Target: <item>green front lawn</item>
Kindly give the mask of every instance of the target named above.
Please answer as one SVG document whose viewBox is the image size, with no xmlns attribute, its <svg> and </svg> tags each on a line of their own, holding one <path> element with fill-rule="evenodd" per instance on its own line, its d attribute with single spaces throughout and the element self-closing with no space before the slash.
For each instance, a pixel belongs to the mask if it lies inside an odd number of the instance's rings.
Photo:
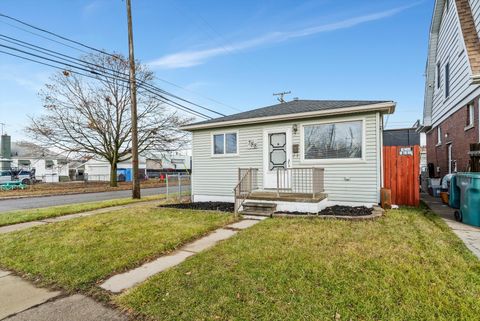
<svg viewBox="0 0 480 321">
<path fill-rule="evenodd" d="M 13 270 L 35 280 L 39 280 L 43 285 L 58 286 L 70 291 L 87 290 L 101 280 L 117 272 L 122 272 L 138 266 L 172 250 L 179 246 L 208 232 L 235 220 L 233 215 L 219 212 L 207 212 L 158 208 L 146 205 L 133 207 L 108 213 L 40 226 L 17 232 L 0 235 L 0 268 Z"/>
<path fill-rule="evenodd" d="M 160 274 L 117 298 L 117 303 L 127 309 L 156 320 L 410 320 L 478 320 L 480 313 L 480 263 L 438 217 L 424 209 L 391 210 L 385 217 L 374 221 L 356 222 L 309 219 L 271 219 L 264 221 L 207 251 L 193 257 L 177 267 Z"/>
<path fill-rule="evenodd" d="M 0 212 L 0 227 L 2 226 L 38 220 L 83 212 L 104 208 L 148 201 L 164 199 L 166 195 L 155 195 L 153 196 L 149 196 L 138 199 L 125 198 L 109 200 L 94 202 L 80 203 L 35 209 L 20 210 L 7 212 Z M 23 202 L 20 198 L 17 202 Z"/>
</svg>

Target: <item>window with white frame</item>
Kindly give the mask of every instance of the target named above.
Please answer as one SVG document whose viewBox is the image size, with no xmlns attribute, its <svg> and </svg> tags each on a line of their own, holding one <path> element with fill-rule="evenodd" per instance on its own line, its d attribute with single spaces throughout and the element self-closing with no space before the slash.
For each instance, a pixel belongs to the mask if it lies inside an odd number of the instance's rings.
<svg viewBox="0 0 480 321">
<path fill-rule="evenodd" d="M 474 110 L 474 103 L 472 102 L 467 105 L 467 121 L 466 126 L 469 127 L 473 126 L 474 124 L 475 113 Z"/>
<path fill-rule="evenodd" d="M 213 155 L 233 155 L 237 154 L 238 150 L 237 132 L 231 133 L 221 133 L 213 135 Z"/>
<path fill-rule="evenodd" d="M 437 128 L 437 145 L 440 145 L 442 142 L 442 131 L 440 126 L 438 127 Z"/>
<path fill-rule="evenodd" d="M 363 121 L 359 120 L 357 121 L 350 121 L 331 123 L 313 124 L 304 126 L 304 160 L 310 160 L 345 159 L 361 159 L 363 151 Z"/>
</svg>

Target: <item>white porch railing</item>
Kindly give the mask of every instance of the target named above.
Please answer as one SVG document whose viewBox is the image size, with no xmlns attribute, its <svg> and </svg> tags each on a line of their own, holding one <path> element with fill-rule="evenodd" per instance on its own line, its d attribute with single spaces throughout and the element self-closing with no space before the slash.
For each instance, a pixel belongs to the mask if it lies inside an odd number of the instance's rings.
<svg viewBox="0 0 480 321">
<path fill-rule="evenodd" d="M 312 198 L 315 198 L 319 194 L 324 192 L 324 169 L 313 167 L 311 168 L 296 168 L 276 169 L 276 191 L 278 196 L 283 193 L 304 194 L 312 194 Z"/>
</svg>

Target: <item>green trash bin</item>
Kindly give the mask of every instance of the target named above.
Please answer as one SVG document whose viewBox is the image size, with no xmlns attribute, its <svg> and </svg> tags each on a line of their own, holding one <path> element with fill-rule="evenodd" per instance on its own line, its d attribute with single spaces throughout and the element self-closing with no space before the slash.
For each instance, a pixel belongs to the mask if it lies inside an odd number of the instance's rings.
<svg viewBox="0 0 480 321">
<path fill-rule="evenodd" d="M 456 176 L 457 185 L 460 190 L 460 203 L 459 218 L 463 223 L 471 225 L 480 227 L 480 173 L 458 173 Z"/>
<path fill-rule="evenodd" d="M 458 209 L 460 208 L 460 189 L 457 185 L 457 180 L 456 175 L 452 175 L 450 182 L 449 189 L 449 205 L 451 208 Z"/>
</svg>

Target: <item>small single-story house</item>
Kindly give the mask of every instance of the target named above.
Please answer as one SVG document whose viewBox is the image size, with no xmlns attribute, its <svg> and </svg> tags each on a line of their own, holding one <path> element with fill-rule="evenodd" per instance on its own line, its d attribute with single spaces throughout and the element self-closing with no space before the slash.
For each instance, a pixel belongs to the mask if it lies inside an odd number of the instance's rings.
<svg viewBox="0 0 480 321">
<path fill-rule="evenodd" d="M 383 115 L 393 113 L 396 105 L 393 101 L 349 101 L 296 100 L 188 125 L 181 129 L 192 132 L 192 201 L 220 201 L 235 202 L 237 208 L 247 205 L 253 211 L 256 203 L 260 207 L 270 203 L 279 211 L 316 212 L 333 204 L 372 206 L 379 203 L 382 184 L 382 147 Z"/>
<path fill-rule="evenodd" d="M 35 176 L 36 180 L 48 183 L 55 183 L 61 181 L 69 181 L 69 172 L 68 159 L 64 156 L 42 147 L 33 143 L 23 142 L 11 142 L 11 167 L 14 168 L 28 170 L 35 170 Z"/>
<path fill-rule="evenodd" d="M 190 171 L 191 167 L 191 156 L 189 150 L 184 150 L 180 151 L 144 151 L 139 157 L 139 171 L 142 176 L 147 177 L 159 177 L 159 174 L 163 172 L 178 171 Z M 91 158 L 91 159 L 82 164 L 83 174 L 84 178 L 91 181 L 110 181 L 110 163 L 103 159 Z M 132 165 L 131 160 L 128 160 L 117 163 L 117 175 L 128 173 L 127 176 L 127 181 L 131 181 L 131 175 Z"/>
</svg>

